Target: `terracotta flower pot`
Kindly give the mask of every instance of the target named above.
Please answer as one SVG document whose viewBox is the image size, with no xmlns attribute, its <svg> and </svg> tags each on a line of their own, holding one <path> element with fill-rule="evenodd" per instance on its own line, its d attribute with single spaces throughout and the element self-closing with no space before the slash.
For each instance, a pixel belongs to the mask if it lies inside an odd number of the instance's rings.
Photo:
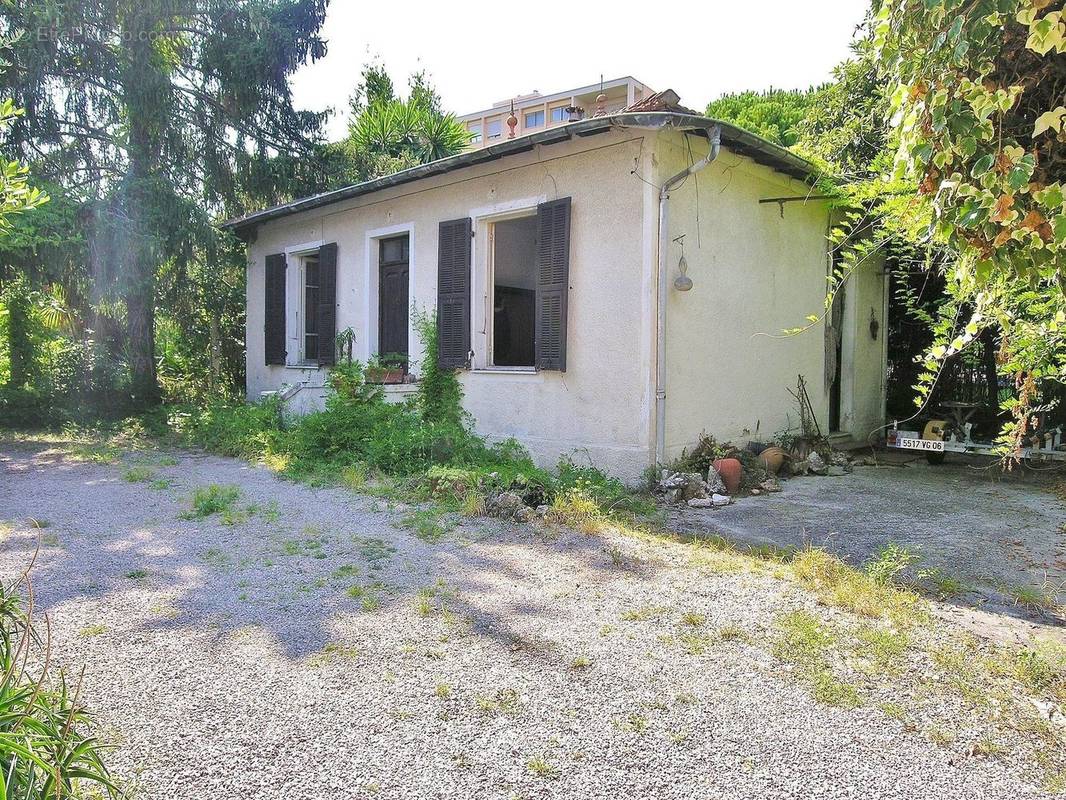
<svg viewBox="0 0 1066 800">
<path fill-rule="evenodd" d="M 766 449 L 761 452 L 759 456 L 768 471 L 774 474 L 778 473 L 788 456 L 782 448 L 774 446 Z"/>
<path fill-rule="evenodd" d="M 737 459 L 733 458 L 717 459 L 713 462 L 712 466 L 721 477 L 728 491 L 731 495 L 736 493 L 739 489 L 743 473 L 743 468 L 741 462 Z"/>
</svg>

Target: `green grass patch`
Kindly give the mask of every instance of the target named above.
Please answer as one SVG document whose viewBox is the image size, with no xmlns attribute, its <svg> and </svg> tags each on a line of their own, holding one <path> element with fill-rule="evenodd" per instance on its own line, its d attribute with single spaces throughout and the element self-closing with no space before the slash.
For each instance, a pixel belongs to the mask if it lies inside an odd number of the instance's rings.
<svg viewBox="0 0 1066 800">
<path fill-rule="evenodd" d="M 838 633 L 811 613 L 804 611 L 795 611 L 781 616 L 776 623 L 777 634 L 773 644 L 772 653 L 780 660 L 794 664 L 816 700 L 827 705 L 849 708 L 859 706 L 862 701 L 855 687 L 834 675 L 829 664 L 829 653 L 840 644 Z"/>
<path fill-rule="evenodd" d="M 914 624 L 924 619 L 925 613 L 919 597 L 915 592 L 882 579 L 883 575 L 875 578 L 846 564 L 839 558 L 823 550 L 809 548 L 797 553 L 791 563 L 792 571 L 799 583 L 813 592 L 823 604 L 840 608 L 865 617 L 890 619 L 898 624 Z"/>
<path fill-rule="evenodd" d="M 349 580 L 358 577 L 360 573 L 360 570 L 358 566 L 353 564 L 343 564 L 332 571 L 331 577 L 336 580 Z"/>
<path fill-rule="evenodd" d="M 394 546 L 379 538 L 353 536 L 352 540 L 356 545 L 359 553 L 368 563 L 371 570 L 378 570 L 389 560 L 396 551 Z"/>
<path fill-rule="evenodd" d="M 154 471 L 149 467 L 141 465 L 131 467 L 124 471 L 123 475 L 123 479 L 128 482 L 134 483 L 141 482 L 150 482 L 154 477 Z"/>
<path fill-rule="evenodd" d="M 217 514 L 234 514 L 236 505 L 240 497 L 240 491 L 237 486 L 212 484 L 194 490 L 191 500 L 191 508 L 180 516 L 185 519 L 205 518 Z"/>
<path fill-rule="evenodd" d="M 1056 605 L 1055 597 L 1043 587 L 1028 585 L 1002 585 L 998 588 L 1005 595 L 1017 606 L 1032 612 L 1038 613 L 1054 609 Z"/>
<path fill-rule="evenodd" d="M 455 524 L 438 511 L 430 509 L 422 509 L 407 515 L 401 521 L 400 526 L 412 531 L 416 537 L 428 543 L 437 542 L 454 529 Z"/>
<path fill-rule="evenodd" d="M 75 460 L 104 465 L 112 465 L 119 462 L 122 452 L 120 448 L 113 444 L 106 442 L 75 443 L 69 450 L 69 455 Z"/>
</svg>

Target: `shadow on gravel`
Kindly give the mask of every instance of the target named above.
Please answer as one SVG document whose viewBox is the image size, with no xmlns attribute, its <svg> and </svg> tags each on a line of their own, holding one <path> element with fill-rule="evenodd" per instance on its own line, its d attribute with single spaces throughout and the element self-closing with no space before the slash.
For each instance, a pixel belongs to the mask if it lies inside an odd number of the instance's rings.
<svg viewBox="0 0 1066 800">
<path fill-rule="evenodd" d="M 375 510 L 377 501 L 335 489 L 316 489 L 286 481 L 236 460 L 177 454 L 177 465 L 160 458 L 152 476 L 171 482 L 166 490 L 151 490 L 147 481 L 130 482 L 122 478 L 131 462 L 112 464 L 75 463 L 43 447 L 0 450 L 0 519 L 13 525 L 0 550 L 0 569 L 7 580 L 29 563 L 40 537 L 41 548 L 33 574 L 38 612 L 54 611 L 73 601 L 100 604 L 102 616 L 128 618 L 132 636 L 139 630 L 193 629 L 219 644 L 236 631 L 255 626 L 269 633 L 280 650 L 293 660 L 319 652 L 334 638 L 333 625 L 340 617 L 371 626 L 372 615 L 413 614 L 418 594 L 443 582 L 459 594 L 448 602 L 449 610 L 469 620 L 471 633 L 494 643 L 500 651 L 562 663 L 553 642 L 538 635 L 537 629 L 569 612 L 564 599 L 550 594 L 548 586 L 633 580 L 652 575 L 656 566 L 605 550 L 600 538 L 568 532 L 546 536 L 529 527 L 482 519 L 466 521 L 452 536 L 430 545 L 398 526 L 404 511 Z M 192 488 L 210 484 L 237 485 L 241 490 L 241 508 L 249 509 L 235 525 L 223 524 L 218 516 L 182 520 Z M 472 544 L 460 544 L 464 529 L 478 532 Z M 31 529 L 27 519 L 44 520 L 48 528 Z M 136 454 L 137 463 L 151 463 L 151 456 Z"/>
</svg>

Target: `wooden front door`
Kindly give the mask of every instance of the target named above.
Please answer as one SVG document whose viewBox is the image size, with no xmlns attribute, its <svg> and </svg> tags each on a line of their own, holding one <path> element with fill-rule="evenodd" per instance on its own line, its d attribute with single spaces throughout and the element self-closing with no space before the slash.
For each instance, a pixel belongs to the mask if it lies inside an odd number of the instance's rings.
<svg viewBox="0 0 1066 800">
<path fill-rule="evenodd" d="M 390 354 L 409 355 L 408 338 L 409 306 L 409 237 L 405 235 L 381 240 L 379 244 L 379 341 L 378 356 L 386 356 Z"/>
</svg>

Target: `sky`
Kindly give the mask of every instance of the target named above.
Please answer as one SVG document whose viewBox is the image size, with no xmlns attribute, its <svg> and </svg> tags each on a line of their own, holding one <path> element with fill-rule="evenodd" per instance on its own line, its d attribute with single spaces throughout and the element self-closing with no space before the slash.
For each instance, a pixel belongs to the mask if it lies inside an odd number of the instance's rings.
<svg viewBox="0 0 1066 800">
<path fill-rule="evenodd" d="M 764 88 L 803 88 L 829 80 L 832 67 L 849 55 L 848 46 L 870 0 L 768 0 L 737 2 L 672 0 L 668 5 L 544 0 L 531 5 L 503 1 L 475 4 L 405 0 L 331 0 L 322 34 L 328 41 L 327 57 L 300 69 L 292 80 L 296 107 L 321 111 L 330 106 L 338 112 L 328 123 L 329 139 L 341 139 L 346 129 L 347 100 L 366 61 L 383 62 L 398 89 L 405 91 L 409 74 L 426 69 L 448 109 L 460 114 L 481 109 L 503 99 L 537 90 L 547 94 L 629 74 L 657 90 L 674 88 L 684 104 L 699 110 L 724 93 Z"/>
</svg>

